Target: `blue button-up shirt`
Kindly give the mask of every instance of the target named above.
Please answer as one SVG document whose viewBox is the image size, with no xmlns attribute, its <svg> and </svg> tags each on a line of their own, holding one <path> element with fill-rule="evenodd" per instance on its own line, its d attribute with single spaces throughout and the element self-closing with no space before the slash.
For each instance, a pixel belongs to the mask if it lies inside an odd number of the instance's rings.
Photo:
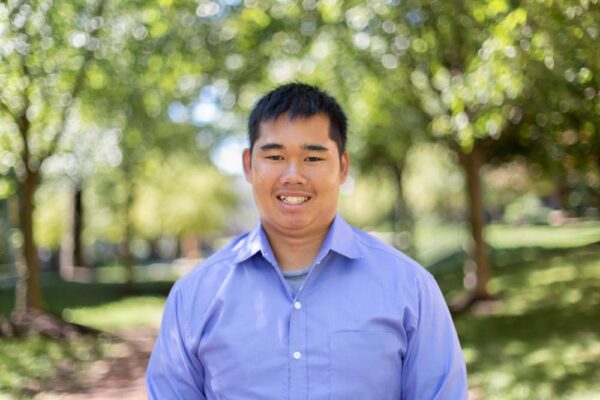
<svg viewBox="0 0 600 400">
<path fill-rule="evenodd" d="M 354 399 L 364 400 L 435 399 L 467 399 L 466 370 L 459 342 L 445 302 L 435 281 L 425 269 L 400 252 L 369 235 L 348 225 L 340 216 L 336 216 L 304 283 L 295 295 L 283 277 L 267 238 L 261 226 L 233 241 L 175 284 L 167 300 L 160 331 L 147 369 L 147 386 L 150 399 L 317 400 Z"/>
</svg>

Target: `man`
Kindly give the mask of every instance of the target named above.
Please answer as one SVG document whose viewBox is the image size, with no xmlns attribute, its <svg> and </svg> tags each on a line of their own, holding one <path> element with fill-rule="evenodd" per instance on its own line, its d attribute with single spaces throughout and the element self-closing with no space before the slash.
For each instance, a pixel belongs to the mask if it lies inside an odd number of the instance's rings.
<svg viewBox="0 0 600 400">
<path fill-rule="evenodd" d="M 237 238 L 175 284 L 168 298 L 159 335 L 148 366 L 147 381 L 149 396 L 153 399 L 322 400 L 330 399 L 391 400 L 466 399 L 466 372 L 460 346 L 444 300 L 432 276 L 415 262 L 398 251 L 346 223 L 336 212 L 339 188 L 348 174 L 349 158 L 345 149 L 347 124 L 343 111 L 332 97 L 312 86 L 295 83 L 279 87 L 266 95 L 257 103 L 249 119 L 250 148 L 243 152 L 244 175 L 252 187 L 261 222 L 255 230 Z"/>
</svg>

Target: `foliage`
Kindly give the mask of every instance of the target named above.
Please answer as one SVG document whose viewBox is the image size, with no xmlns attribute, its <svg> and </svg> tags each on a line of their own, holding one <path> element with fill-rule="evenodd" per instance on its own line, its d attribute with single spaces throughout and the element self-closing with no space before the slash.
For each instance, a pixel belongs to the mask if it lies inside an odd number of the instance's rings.
<svg viewBox="0 0 600 400">
<path fill-rule="evenodd" d="M 34 229 L 36 241 L 39 245 L 47 249 L 56 249 L 60 246 L 63 236 L 69 229 L 66 225 L 69 221 L 68 215 L 70 202 L 69 196 L 70 192 L 66 187 L 55 182 L 48 182 L 48 184 L 41 186 L 36 195 L 36 205 L 34 213 Z"/>
<path fill-rule="evenodd" d="M 151 154 L 136 170 L 136 175 L 132 178 L 136 189 L 132 211 L 132 220 L 137 238 L 156 239 L 163 235 L 171 235 L 177 237 L 184 234 L 211 235 L 221 230 L 228 219 L 229 212 L 234 208 L 237 202 L 230 180 L 218 174 L 215 169 L 200 158 L 181 153 L 165 158 L 159 154 Z M 86 235 L 88 243 L 98 239 L 114 242 L 124 239 L 125 222 L 122 212 L 126 196 L 127 184 L 125 176 L 119 174 L 119 170 L 108 169 L 89 180 L 86 193 L 86 200 L 89 207 L 89 213 L 85 215 L 87 220 Z"/>
<path fill-rule="evenodd" d="M 300 79 L 324 86 L 340 98 L 352 121 L 349 147 L 360 173 L 391 175 L 397 199 L 388 215 L 397 224 L 410 224 L 407 203 L 421 211 L 441 207 L 444 214 L 455 217 L 463 201 L 449 182 L 437 179 L 439 192 L 448 193 L 448 202 L 423 197 L 418 179 L 406 179 L 408 157 L 417 143 L 433 141 L 467 158 L 477 146 L 485 148 L 483 162 L 499 166 L 521 154 L 558 193 L 562 205 L 583 216 L 587 206 L 600 206 L 599 84 L 600 66 L 595 45 L 600 17 L 597 0 L 572 2 L 546 1 L 510 2 L 506 0 L 466 1 L 283 1 L 273 0 L 189 2 L 183 1 L 4 1 L 0 10 L 0 197 L 12 196 L 27 180 L 33 193 L 37 182 L 55 174 L 68 176 L 74 188 L 83 187 L 91 223 L 87 238 L 104 237 L 129 245 L 135 236 L 156 237 L 160 231 L 176 235 L 219 230 L 226 208 L 207 206 L 198 211 L 192 198 L 214 190 L 222 201 L 231 195 L 212 185 L 197 187 L 190 181 L 215 182 L 214 173 L 172 164 L 186 178 L 147 176 L 148 169 L 179 153 L 206 161 L 209 148 L 226 134 L 237 131 L 259 93 L 287 80 Z M 35 237 L 47 246 L 57 246 L 62 223 L 59 208 L 41 207 L 36 215 Z M 493 205 L 496 211 L 522 194 L 508 191 Z M 361 224 L 384 215 L 384 206 L 375 213 L 362 209 Z M 28 263 L 35 257 L 32 235 L 24 234 Z M 175 183 L 191 187 L 189 191 L 173 196 Z M 217 110 L 218 118 L 208 118 L 206 109 Z M 50 196 L 44 189 L 38 197 Z"/>
<path fill-rule="evenodd" d="M 340 198 L 339 211 L 347 221 L 356 226 L 368 229 L 378 228 L 380 229 L 389 223 L 389 218 L 397 192 L 391 179 L 383 173 L 362 174 L 357 176 L 351 174 L 348 178 L 348 182 L 344 186 Z"/>
<path fill-rule="evenodd" d="M 438 144 L 423 144 L 412 146 L 408 153 L 406 162 L 405 183 L 406 200 L 414 215 L 420 216 L 427 215 L 432 216 L 436 214 L 448 220 L 455 220 L 462 216 L 465 208 L 464 189 L 464 178 L 456 164 L 455 157 L 447 148 Z"/>
<path fill-rule="evenodd" d="M 516 224 L 548 224 L 548 215 L 551 210 L 543 205 L 539 198 L 534 193 L 529 193 L 517 199 L 506 206 L 504 216 L 504 220 L 509 223 Z"/>
<path fill-rule="evenodd" d="M 21 153 L 26 146 L 30 150 L 31 168 L 36 169 L 44 159 L 53 154 L 64 131 L 66 120 L 81 86 L 81 81 L 99 26 L 98 14 L 102 12 L 102 2 L 91 4 L 64 2 L 53 4 L 49 1 L 40 1 L 33 4 L 18 2 L 3 3 L 0 7 L 2 25 L 1 36 L 3 45 L 0 51 L 1 66 L 0 71 L 0 110 L 2 160 L 11 162 L 7 167 L 16 168 L 19 160 L 13 155 Z"/>
<path fill-rule="evenodd" d="M 168 234 L 178 237 L 185 234 L 212 235 L 222 231 L 230 213 L 235 207 L 237 203 L 232 181 L 219 174 L 214 167 L 201 164 L 201 160 L 187 157 L 183 154 L 176 154 L 166 159 L 151 160 L 146 164 L 141 179 L 142 183 L 138 187 L 139 192 L 136 198 L 140 199 L 134 206 L 134 218 L 140 233 L 149 238 L 155 238 L 162 234 Z"/>
</svg>

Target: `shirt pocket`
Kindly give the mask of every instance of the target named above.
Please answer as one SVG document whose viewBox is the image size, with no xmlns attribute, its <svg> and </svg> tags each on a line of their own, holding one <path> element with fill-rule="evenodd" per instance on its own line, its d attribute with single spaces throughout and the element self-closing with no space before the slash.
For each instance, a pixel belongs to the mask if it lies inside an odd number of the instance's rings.
<svg viewBox="0 0 600 400">
<path fill-rule="evenodd" d="M 400 398 L 402 366 L 399 340 L 393 332 L 361 331 L 339 331 L 330 334 L 330 400 L 337 400 L 357 399 L 366 400 L 381 400 L 392 399 L 396 400 Z"/>
</svg>

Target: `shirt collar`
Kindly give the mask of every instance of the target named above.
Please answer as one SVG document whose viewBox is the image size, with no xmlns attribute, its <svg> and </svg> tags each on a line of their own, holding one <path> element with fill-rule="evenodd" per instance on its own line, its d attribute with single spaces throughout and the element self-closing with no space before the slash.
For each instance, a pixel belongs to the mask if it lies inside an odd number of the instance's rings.
<svg viewBox="0 0 600 400">
<path fill-rule="evenodd" d="M 352 227 L 338 214 L 336 214 L 317 256 L 317 261 L 322 260 L 331 250 L 347 258 L 356 259 L 361 257 L 361 253 Z M 269 261 L 274 265 L 276 265 L 273 252 L 265 232 L 260 222 L 256 228 L 249 232 L 247 236 L 236 244 L 233 250 L 237 253 L 235 259 L 235 263 L 240 263 L 250 258 L 259 252 Z"/>
<path fill-rule="evenodd" d="M 336 214 L 324 241 L 320 251 L 318 257 L 324 257 L 328 254 L 330 250 L 348 258 L 357 259 L 361 257 L 360 247 L 359 247 L 353 228 L 338 214 Z"/>
</svg>

